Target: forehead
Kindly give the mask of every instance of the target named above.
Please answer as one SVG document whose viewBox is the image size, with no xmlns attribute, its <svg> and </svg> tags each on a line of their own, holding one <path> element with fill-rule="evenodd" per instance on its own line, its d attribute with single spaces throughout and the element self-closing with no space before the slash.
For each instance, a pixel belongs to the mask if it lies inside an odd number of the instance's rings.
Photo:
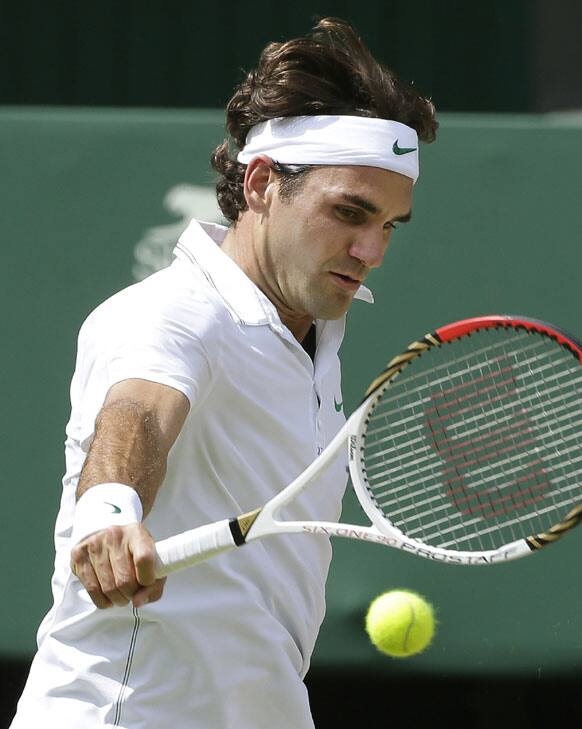
<svg viewBox="0 0 582 729">
<path fill-rule="evenodd" d="M 317 167 L 306 177 L 306 186 L 312 194 L 323 196 L 340 196 L 344 194 L 356 194 L 367 198 L 379 208 L 384 209 L 388 206 L 403 207 L 405 212 L 409 209 L 412 195 L 413 183 L 411 179 L 395 172 L 374 167 L 345 165 L 347 166 L 325 166 Z"/>
</svg>

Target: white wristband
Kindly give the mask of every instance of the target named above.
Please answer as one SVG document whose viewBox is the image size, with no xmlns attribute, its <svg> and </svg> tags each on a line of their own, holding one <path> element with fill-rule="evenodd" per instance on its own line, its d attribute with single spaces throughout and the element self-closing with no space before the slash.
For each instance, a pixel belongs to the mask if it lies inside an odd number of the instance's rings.
<svg viewBox="0 0 582 729">
<path fill-rule="evenodd" d="M 113 525 L 124 525 L 142 521 L 143 509 L 140 498 L 134 489 L 126 485 L 118 483 L 102 483 L 94 486 L 85 491 L 76 504 L 71 541 L 75 545 L 89 535 Z"/>
</svg>

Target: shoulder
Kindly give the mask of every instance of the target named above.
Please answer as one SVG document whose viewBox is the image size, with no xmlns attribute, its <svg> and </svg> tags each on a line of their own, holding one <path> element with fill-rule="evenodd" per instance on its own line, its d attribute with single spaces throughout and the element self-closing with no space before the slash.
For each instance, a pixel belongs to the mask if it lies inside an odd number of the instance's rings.
<svg viewBox="0 0 582 729">
<path fill-rule="evenodd" d="M 173 265 L 153 275 L 147 279 L 120 291 L 101 304 L 87 317 L 79 333 L 75 374 L 75 381 L 80 388 L 92 387 L 100 397 L 116 382 L 131 379 L 142 379 L 168 385 L 184 393 L 192 404 L 198 401 L 201 393 L 207 391 L 223 360 L 224 322 L 228 320 L 209 288 L 195 277 L 185 276 L 178 266 Z"/>
<path fill-rule="evenodd" d="M 106 333 L 108 337 L 115 337 L 116 331 L 121 336 L 132 338 L 151 331 L 165 331 L 168 336 L 206 337 L 219 330 L 228 320 L 228 314 L 220 298 L 202 275 L 196 275 L 192 268 L 176 261 L 167 268 L 114 294 L 94 309 L 85 320 L 81 328 L 79 339 L 98 337 L 101 332 Z"/>
</svg>

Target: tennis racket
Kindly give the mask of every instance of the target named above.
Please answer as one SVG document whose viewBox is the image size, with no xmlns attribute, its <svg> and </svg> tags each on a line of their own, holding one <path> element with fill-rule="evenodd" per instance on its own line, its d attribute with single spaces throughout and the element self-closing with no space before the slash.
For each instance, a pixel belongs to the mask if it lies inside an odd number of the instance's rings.
<svg viewBox="0 0 582 729">
<path fill-rule="evenodd" d="M 327 447 L 300 476 L 262 507 L 237 517 L 209 524 L 158 542 L 157 575 L 161 576 L 260 538 L 281 533 L 300 533 L 351 538 L 378 543 L 443 563 L 477 565 L 503 562 L 530 554 L 557 540 L 582 520 L 582 344 L 551 324 L 518 316 L 486 316 L 452 323 L 412 343 L 403 353 L 393 358 L 369 386 L 365 398 Z M 279 521 L 277 512 L 313 483 L 347 443 L 352 486 L 372 526 L 319 522 Z"/>
</svg>

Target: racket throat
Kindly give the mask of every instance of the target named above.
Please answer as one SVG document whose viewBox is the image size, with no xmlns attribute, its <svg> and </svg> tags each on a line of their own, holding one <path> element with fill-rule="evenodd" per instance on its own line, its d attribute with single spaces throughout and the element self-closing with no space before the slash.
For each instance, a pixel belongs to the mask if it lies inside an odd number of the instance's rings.
<svg viewBox="0 0 582 729">
<path fill-rule="evenodd" d="M 259 508 L 230 520 L 229 526 L 234 543 L 238 546 L 241 546 L 246 543 L 246 539 L 249 531 L 255 522 L 262 509 Z"/>
</svg>

